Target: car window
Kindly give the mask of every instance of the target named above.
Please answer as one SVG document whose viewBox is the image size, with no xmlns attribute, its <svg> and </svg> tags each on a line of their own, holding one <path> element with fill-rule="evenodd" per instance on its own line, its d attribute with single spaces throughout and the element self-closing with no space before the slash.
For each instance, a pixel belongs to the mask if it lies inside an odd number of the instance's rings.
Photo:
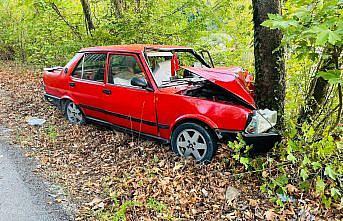
<svg viewBox="0 0 343 221">
<path fill-rule="evenodd" d="M 149 56 L 148 54 L 149 63 L 149 67 L 151 68 L 153 76 L 157 85 L 157 86 L 161 86 L 163 82 L 163 81 L 167 81 L 170 80 L 171 74 L 172 55 L 171 52 L 169 56 L 169 54 L 166 54 L 166 56 Z"/>
<path fill-rule="evenodd" d="M 82 74 L 82 70 L 84 55 L 80 60 L 78 64 L 74 69 L 72 75 L 72 77 L 77 78 L 81 78 Z"/>
<path fill-rule="evenodd" d="M 134 56 L 126 55 L 111 55 L 110 59 L 110 63 L 109 74 L 108 83 L 126 86 L 132 86 L 131 83 L 131 79 L 134 77 L 143 78 L 144 80 L 144 76 L 143 72 L 140 67 L 138 62 Z"/>
<path fill-rule="evenodd" d="M 103 82 L 104 80 L 104 73 L 107 55 L 105 54 L 85 54 L 82 59 L 74 70 L 72 76 L 74 77 L 92 81 Z"/>
</svg>

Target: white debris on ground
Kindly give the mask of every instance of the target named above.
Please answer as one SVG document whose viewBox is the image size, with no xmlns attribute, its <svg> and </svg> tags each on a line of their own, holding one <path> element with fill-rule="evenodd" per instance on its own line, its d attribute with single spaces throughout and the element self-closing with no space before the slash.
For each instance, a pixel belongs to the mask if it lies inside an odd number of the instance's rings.
<svg viewBox="0 0 343 221">
<path fill-rule="evenodd" d="M 39 126 L 43 125 L 46 121 L 47 120 L 35 117 L 31 117 L 26 120 L 26 121 L 29 125 L 34 126 Z"/>
</svg>

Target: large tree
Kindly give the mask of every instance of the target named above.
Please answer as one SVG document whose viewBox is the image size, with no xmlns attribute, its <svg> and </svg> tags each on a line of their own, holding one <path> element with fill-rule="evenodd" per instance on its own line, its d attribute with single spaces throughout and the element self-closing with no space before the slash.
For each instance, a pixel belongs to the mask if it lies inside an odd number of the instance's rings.
<svg viewBox="0 0 343 221">
<path fill-rule="evenodd" d="M 281 9 L 279 0 L 252 0 L 253 6 L 254 37 L 255 72 L 256 74 L 255 86 L 256 84 L 256 100 L 258 108 L 261 109 L 267 108 L 278 111 L 278 123 L 277 128 L 281 128 L 283 121 L 284 108 L 285 90 L 285 75 L 284 54 L 283 50 L 280 46 L 282 38 L 282 33 L 276 29 L 273 30 L 267 27 L 261 26 L 261 23 L 268 19 L 268 14 L 281 14 Z"/>
<path fill-rule="evenodd" d="M 95 27 L 92 20 L 90 5 L 88 0 L 80 0 L 82 6 L 85 19 L 85 21 L 87 33 L 91 33 L 91 30 L 95 29 Z"/>
</svg>

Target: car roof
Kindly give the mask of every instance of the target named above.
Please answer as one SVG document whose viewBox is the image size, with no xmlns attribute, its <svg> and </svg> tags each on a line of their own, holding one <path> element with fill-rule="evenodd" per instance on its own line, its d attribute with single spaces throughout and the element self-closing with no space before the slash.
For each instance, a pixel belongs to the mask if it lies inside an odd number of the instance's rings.
<svg viewBox="0 0 343 221">
<path fill-rule="evenodd" d="M 178 46 L 166 45 L 142 44 L 130 44 L 128 45 L 120 45 L 102 46 L 90 47 L 81 49 L 79 52 L 86 52 L 105 51 L 111 51 L 128 52 L 139 53 L 143 52 L 145 48 L 158 49 L 193 49 L 189 47 Z"/>
</svg>

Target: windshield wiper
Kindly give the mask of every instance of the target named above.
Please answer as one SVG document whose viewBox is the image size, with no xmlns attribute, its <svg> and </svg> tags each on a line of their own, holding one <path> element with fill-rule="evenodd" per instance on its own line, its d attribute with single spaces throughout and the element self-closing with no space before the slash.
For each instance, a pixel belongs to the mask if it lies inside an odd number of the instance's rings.
<svg viewBox="0 0 343 221">
<path fill-rule="evenodd" d="M 162 81 L 162 82 L 161 86 L 165 86 L 171 84 L 177 84 L 175 85 L 180 84 L 187 84 L 190 82 L 186 81 Z"/>
<path fill-rule="evenodd" d="M 175 83 L 177 84 L 181 84 L 190 83 L 195 84 L 201 82 L 202 82 L 207 79 L 200 77 L 187 77 L 183 78 L 179 78 L 168 80 L 162 81 L 161 87 L 162 86 L 163 86 Z"/>
</svg>

